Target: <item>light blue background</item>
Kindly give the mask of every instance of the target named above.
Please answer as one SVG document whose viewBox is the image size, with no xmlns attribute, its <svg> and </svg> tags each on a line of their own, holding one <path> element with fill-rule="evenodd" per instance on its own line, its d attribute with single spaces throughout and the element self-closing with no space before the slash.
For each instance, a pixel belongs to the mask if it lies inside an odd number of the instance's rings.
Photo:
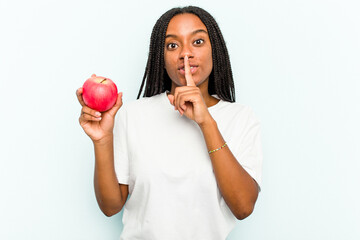
<svg viewBox="0 0 360 240">
<path fill-rule="evenodd" d="M 1 114 L 0 135 L 0 192 L 0 239 L 117 239 L 122 229 L 121 214 L 108 218 L 101 213 L 96 202 L 93 187 L 94 156 L 92 143 L 78 123 L 80 108 L 74 92 L 93 73 L 114 79 L 126 102 L 136 99 L 146 64 L 150 36 L 154 23 L 162 13 L 174 6 L 191 4 L 203 7 L 215 17 L 221 28 L 229 50 L 236 87 L 237 101 L 252 107 L 262 123 L 262 138 L 264 155 L 262 188 L 254 213 L 246 219 L 238 223 L 227 239 L 295 240 L 314 239 L 360 239 L 359 175 L 360 167 L 360 108 L 360 13 L 359 1 L 346 0 L 328 1 L 324 0 L 224 1 L 141 1 L 38 1 L 0 0 L 0 108 Z"/>
</svg>

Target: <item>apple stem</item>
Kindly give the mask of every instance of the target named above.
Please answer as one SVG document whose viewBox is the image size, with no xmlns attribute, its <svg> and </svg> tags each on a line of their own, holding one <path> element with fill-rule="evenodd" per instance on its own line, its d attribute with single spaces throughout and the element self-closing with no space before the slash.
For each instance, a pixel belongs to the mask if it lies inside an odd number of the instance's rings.
<svg viewBox="0 0 360 240">
<path fill-rule="evenodd" d="M 103 83 L 106 79 L 105 77 L 100 83 Z"/>
</svg>

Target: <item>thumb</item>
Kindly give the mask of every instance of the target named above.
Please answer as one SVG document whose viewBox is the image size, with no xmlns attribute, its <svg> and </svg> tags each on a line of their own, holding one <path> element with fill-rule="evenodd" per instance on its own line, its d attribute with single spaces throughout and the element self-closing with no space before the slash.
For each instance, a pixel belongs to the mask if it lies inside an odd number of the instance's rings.
<svg viewBox="0 0 360 240">
<path fill-rule="evenodd" d="M 170 104 L 174 106 L 174 96 L 170 94 L 167 96 L 170 102 Z"/>
<path fill-rule="evenodd" d="M 113 116 L 115 116 L 115 115 L 120 108 L 123 104 L 122 98 L 123 94 L 121 91 L 119 94 L 118 92 L 117 100 L 114 106 L 109 110 L 109 114 Z"/>
</svg>

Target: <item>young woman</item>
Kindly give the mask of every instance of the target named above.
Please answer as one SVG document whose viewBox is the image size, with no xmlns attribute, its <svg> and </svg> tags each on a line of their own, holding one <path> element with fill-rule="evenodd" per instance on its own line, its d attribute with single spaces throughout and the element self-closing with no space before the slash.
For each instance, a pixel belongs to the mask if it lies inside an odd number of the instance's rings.
<svg viewBox="0 0 360 240">
<path fill-rule="evenodd" d="M 162 15 L 153 28 L 147 65 L 137 100 L 123 105 L 121 92 L 114 107 L 106 112 L 99 113 L 86 106 L 82 99 L 82 88 L 77 90 L 78 101 L 83 105 L 79 121 L 86 134 L 93 140 L 95 152 L 95 170 L 94 181 L 96 197 L 101 210 L 108 216 L 118 213 L 124 206 L 123 221 L 124 227 L 120 239 L 225 239 L 233 227 L 237 219 L 244 219 L 252 213 L 260 190 L 262 157 L 260 137 L 260 124 L 250 108 L 235 102 L 235 93 L 228 53 L 219 27 L 211 15 L 203 9 L 191 6 L 183 8 L 174 8 Z M 139 98 L 145 83 L 144 98 Z"/>
</svg>

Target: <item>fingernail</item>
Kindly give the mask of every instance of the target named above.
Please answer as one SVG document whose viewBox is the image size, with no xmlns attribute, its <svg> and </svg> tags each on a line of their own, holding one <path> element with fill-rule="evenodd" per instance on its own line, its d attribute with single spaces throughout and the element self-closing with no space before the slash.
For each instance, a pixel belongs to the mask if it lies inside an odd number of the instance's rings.
<svg viewBox="0 0 360 240">
<path fill-rule="evenodd" d="M 101 116 L 101 113 L 100 112 L 96 112 L 95 115 L 97 116 Z"/>
</svg>

